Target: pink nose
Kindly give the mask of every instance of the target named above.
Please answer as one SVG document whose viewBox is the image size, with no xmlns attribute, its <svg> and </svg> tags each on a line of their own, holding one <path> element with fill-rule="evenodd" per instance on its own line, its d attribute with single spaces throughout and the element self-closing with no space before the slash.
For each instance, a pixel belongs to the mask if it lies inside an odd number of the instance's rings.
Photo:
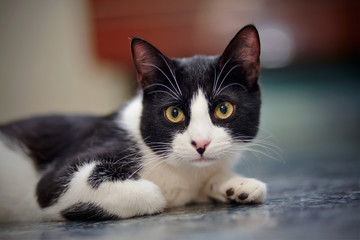
<svg viewBox="0 0 360 240">
<path fill-rule="evenodd" d="M 191 144 L 195 147 L 197 152 L 201 155 L 205 152 L 206 148 L 210 143 L 210 141 L 208 140 L 204 140 L 194 141 L 195 140 L 191 141 Z"/>
</svg>

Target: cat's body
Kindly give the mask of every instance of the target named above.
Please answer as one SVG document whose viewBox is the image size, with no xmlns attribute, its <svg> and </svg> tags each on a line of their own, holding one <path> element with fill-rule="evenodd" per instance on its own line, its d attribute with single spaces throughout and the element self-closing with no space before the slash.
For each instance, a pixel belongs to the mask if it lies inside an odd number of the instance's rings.
<svg viewBox="0 0 360 240">
<path fill-rule="evenodd" d="M 166 207 L 179 206 L 193 202 L 206 202 L 212 199 L 225 202 L 234 201 L 241 203 L 260 203 L 265 199 L 266 187 L 262 182 L 235 175 L 230 170 L 234 163 L 234 158 L 257 133 L 261 101 L 259 87 L 257 81 L 259 70 L 259 42 L 256 30 L 253 26 L 247 26 L 238 33 L 220 57 L 197 56 L 184 59 L 169 59 L 150 44 L 139 38 L 134 38 L 132 42 L 133 59 L 138 73 L 138 81 L 143 90 L 128 105 L 111 115 L 105 117 L 89 116 L 52 116 L 33 118 L 16 122 L 0 127 L 0 221 L 8 220 L 95 220 L 118 219 L 161 212 Z"/>
</svg>

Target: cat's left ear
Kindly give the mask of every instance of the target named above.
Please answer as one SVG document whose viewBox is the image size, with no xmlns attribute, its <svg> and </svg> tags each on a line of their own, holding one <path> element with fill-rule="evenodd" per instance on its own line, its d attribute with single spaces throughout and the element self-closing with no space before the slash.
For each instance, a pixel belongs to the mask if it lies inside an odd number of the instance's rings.
<svg viewBox="0 0 360 240">
<path fill-rule="evenodd" d="M 137 77 L 139 85 L 143 88 L 151 84 L 154 79 L 157 79 L 153 75 L 160 71 L 167 74 L 170 69 L 171 62 L 169 59 L 150 43 L 138 37 L 133 37 L 131 43 L 131 47 L 133 60 L 135 67 L 137 71 Z"/>
<path fill-rule="evenodd" d="M 230 42 L 226 48 L 219 61 L 219 65 L 220 69 L 226 68 L 229 69 L 233 68 L 237 68 L 241 69 L 247 81 L 249 87 L 254 86 L 257 82 L 259 76 L 260 70 L 260 44 L 259 35 L 257 29 L 252 25 L 247 25 L 240 30 Z"/>
</svg>

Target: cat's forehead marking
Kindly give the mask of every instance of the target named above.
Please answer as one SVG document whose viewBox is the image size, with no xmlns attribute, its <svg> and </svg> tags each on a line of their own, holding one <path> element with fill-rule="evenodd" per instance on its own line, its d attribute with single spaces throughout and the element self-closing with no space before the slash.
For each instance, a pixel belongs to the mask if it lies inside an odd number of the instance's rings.
<svg viewBox="0 0 360 240">
<path fill-rule="evenodd" d="M 199 89 L 194 95 L 192 100 L 191 103 L 191 119 L 196 121 L 203 118 L 204 115 L 208 115 L 208 102 L 205 96 L 205 95 L 201 89 Z"/>
<path fill-rule="evenodd" d="M 189 133 L 191 139 L 195 141 L 202 140 L 210 140 L 211 130 L 213 125 L 210 118 L 209 113 L 208 106 L 208 102 L 205 95 L 201 89 L 199 89 L 193 97 L 191 101 L 191 105 L 190 109 L 191 113 L 190 122 L 188 129 L 188 133 Z"/>
</svg>

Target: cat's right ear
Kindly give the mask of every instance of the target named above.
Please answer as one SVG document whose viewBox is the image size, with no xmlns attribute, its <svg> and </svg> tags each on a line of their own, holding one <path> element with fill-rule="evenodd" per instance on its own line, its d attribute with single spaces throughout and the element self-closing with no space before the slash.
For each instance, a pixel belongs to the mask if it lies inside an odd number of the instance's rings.
<svg viewBox="0 0 360 240">
<path fill-rule="evenodd" d="M 139 85 L 143 88 L 151 84 L 154 79 L 154 74 L 159 71 L 162 71 L 166 65 L 170 65 L 170 60 L 151 44 L 146 41 L 142 39 L 137 37 L 133 37 L 131 41 L 131 48 L 133 61 L 137 72 L 137 78 Z"/>
<path fill-rule="evenodd" d="M 247 25 L 240 30 L 230 42 L 226 48 L 219 61 L 219 65 L 220 69 L 227 67 L 230 69 L 237 67 L 242 70 L 242 72 L 247 80 L 248 86 L 252 86 L 256 84 L 259 76 L 260 70 L 260 41 L 258 32 L 255 26 L 251 25 Z"/>
</svg>

